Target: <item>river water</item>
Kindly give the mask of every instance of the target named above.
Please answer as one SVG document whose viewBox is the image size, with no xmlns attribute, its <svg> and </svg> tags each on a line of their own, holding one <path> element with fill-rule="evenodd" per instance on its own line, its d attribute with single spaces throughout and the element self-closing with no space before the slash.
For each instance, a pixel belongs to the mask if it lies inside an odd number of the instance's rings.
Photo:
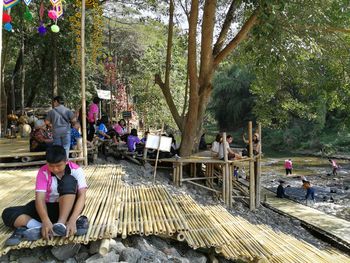
<svg viewBox="0 0 350 263">
<path fill-rule="evenodd" d="M 298 202 L 305 203 L 305 191 L 302 187 L 301 177 L 305 177 L 309 180 L 316 191 L 316 202 L 311 206 L 328 214 L 331 214 L 350 221 L 350 162 L 347 160 L 336 160 L 337 164 L 341 167 L 338 171 L 338 176 L 329 175 L 332 173 L 332 168 L 327 158 L 312 157 L 304 156 L 300 157 L 283 156 L 285 157 L 271 158 L 267 157 L 262 159 L 262 185 L 270 190 L 275 192 L 279 184 L 279 180 L 285 180 L 286 194 L 292 199 Z M 292 176 L 285 176 L 284 160 L 291 158 L 293 163 L 293 172 Z"/>
</svg>

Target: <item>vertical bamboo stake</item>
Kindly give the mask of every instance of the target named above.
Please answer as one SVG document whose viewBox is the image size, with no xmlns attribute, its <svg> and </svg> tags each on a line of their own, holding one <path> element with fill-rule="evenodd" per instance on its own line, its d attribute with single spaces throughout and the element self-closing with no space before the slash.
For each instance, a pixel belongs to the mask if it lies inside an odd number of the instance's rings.
<svg viewBox="0 0 350 263">
<path fill-rule="evenodd" d="M 222 143 L 224 159 L 225 163 L 223 171 L 223 198 L 226 205 L 228 202 L 228 183 L 227 179 L 228 175 L 228 170 L 227 163 L 228 161 L 227 150 L 225 146 L 227 140 L 226 133 L 225 131 L 223 134 L 223 139 Z"/>
<path fill-rule="evenodd" d="M 260 206 L 261 198 L 261 162 L 262 144 L 262 138 L 261 123 L 258 123 L 259 144 L 258 154 L 256 158 L 256 172 L 255 176 L 256 180 L 256 207 L 258 207 Z"/>
<path fill-rule="evenodd" d="M 250 210 L 255 210 L 255 185 L 254 166 L 254 162 L 252 138 L 252 123 L 250 120 L 248 124 L 249 145 L 249 158 L 250 156 L 249 165 L 249 174 L 250 178 L 249 183 L 249 188 L 250 206 Z"/>
<path fill-rule="evenodd" d="M 159 157 L 159 150 L 161 142 L 161 138 L 164 128 L 164 122 L 162 125 L 161 131 L 159 135 L 159 140 L 157 149 L 157 153 L 155 163 L 154 170 L 153 181 L 153 185 L 155 182 L 156 174 L 158 161 Z"/>
<path fill-rule="evenodd" d="M 86 104 L 85 83 L 85 0 L 82 0 L 81 3 L 81 79 L 82 109 L 82 122 L 83 144 L 83 149 L 84 165 L 88 165 L 87 154 L 87 137 L 86 130 L 87 132 L 86 125 Z"/>
<path fill-rule="evenodd" d="M 2 31 L 1 29 L 0 31 L 0 105 L 2 104 L 2 91 L 3 87 L 2 78 L 2 66 L 1 68 L 2 62 L 2 41 Z M 2 137 L 2 128 L 3 130 L 2 123 L 2 106 L 0 106 L 0 133 L 0 137 Z M 0 1 L 0 17 L 2 18 L 3 16 L 3 1 Z M 2 30 L 2 19 L 0 21 L 0 27 Z"/>
</svg>

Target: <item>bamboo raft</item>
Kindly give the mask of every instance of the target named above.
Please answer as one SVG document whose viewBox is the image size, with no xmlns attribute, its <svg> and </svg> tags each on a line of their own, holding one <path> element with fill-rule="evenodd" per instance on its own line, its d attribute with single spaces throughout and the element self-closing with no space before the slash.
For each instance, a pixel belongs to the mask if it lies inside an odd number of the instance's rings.
<svg viewBox="0 0 350 263">
<path fill-rule="evenodd" d="M 104 165 L 102 166 L 89 166 L 84 168 L 88 183 L 87 200 L 83 213 L 90 219 L 90 227 L 86 235 L 78 237 L 72 237 L 68 239 L 57 237 L 50 241 L 40 240 L 34 242 L 24 241 L 17 246 L 9 247 L 4 247 L 4 242 L 11 235 L 11 231 L 0 222 L 0 253 L 4 255 L 12 249 L 31 248 L 49 245 L 53 246 L 71 243 L 87 243 L 100 239 L 113 238 L 118 236 L 125 238 L 131 235 L 160 235 L 164 237 L 171 237 L 188 243 L 193 249 L 202 248 L 211 248 L 228 259 L 239 259 L 254 262 L 350 262 L 350 258 L 343 255 L 334 250 L 320 250 L 309 244 L 286 234 L 276 231 L 265 225 L 255 225 L 250 223 L 242 217 L 232 215 L 223 207 L 219 205 L 213 206 L 198 205 L 190 196 L 184 194 L 172 195 L 162 185 L 148 186 L 129 186 L 122 182 L 123 172 L 119 166 Z M 33 189 L 36 170 L 9 170 L 1 171 L 0 198 L 1 198 L 0 211 L 10 205 L 22 205 L 35 197 Z M 19 184 L 19 175 L 21 183 Z"/>
</svg>

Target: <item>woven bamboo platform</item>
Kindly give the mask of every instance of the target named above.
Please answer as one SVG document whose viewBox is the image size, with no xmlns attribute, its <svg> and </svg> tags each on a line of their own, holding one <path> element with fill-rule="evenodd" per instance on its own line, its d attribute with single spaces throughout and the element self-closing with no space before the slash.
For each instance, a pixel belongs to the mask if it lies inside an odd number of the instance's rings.
<svg viewBox="0 0 350 263">
<path fill-rule="evenodd" d="M 147 235 L 176 236 L 179 241 L 186 241 L 192 248 L 213 248 L 228 259 L 242 259 L 247 261 L 264 262 L 350 262 L 350 258 L 332 250 L 320 250 L 306 243 L 284 233 L 276 232 L 266 225 L 254 225 L 239 216 L 232 216 L 223 206 L 206 206 L 200 205 L 187 195 L 171 195 L 164 186 L 126 186 L 122 181 L 123 172 L 119 166 L 105 166 L 89 166 L 85 168 L 89 189 L 87 193 L 87 200 L 84 212 L 89 218 L 91 224 L 88 232 L 85 236 L 68 238 L 56 238 L 51 241 L 40 240 L 33 242 L 23 241 L 18 246 L 10 247 L 4 247 L 4 242 L 10 236 L 11 232 L 0 220 L 0 253 L 5 254 L 12 249 L 31 248 L 49 245 L 59 245 L 71 243 L 82 243 L 86 244 L 91 241 L 119 236 L 125 238 L 130 235 Z M 23 204 L 34 198 L 34 185 L 36 169 L 29 170 L 9 170 L 1 171 L 0 198 L 0 212 L 7 206 Z"/>
</svg>

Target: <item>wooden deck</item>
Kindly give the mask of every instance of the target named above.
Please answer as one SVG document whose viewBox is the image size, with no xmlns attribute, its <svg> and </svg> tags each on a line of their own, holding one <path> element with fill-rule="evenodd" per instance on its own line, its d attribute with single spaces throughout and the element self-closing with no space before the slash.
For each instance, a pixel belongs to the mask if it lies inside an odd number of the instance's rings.
<svg viewBox="0 0 350 263">
<path fill-rule="evenodd" d="M 0 138 L 0 168 L 25 166 L 45 164 L 46 160 L 43 160 L 46 153 L 45 151 L 39 152 L 30 152 L 29 138 L 13 138 L 15 139 Z M 76 157 L 78 158 L 72 158 L 72 160 L 77 161 L 82 161 L 83 158 Z M 70 153 L 80 153 L 80 150 L 70 150 Z M 20 160 L 20 162 L 12 162 L 11 159 Z"/>
<path fill-rule="evenodd" d="M 346 247 L 350 249 L 350 222 L 342 219 L 335 216 L 326 214 L 309 206 L 298 203 L 291 200 L 287 199 L 276 198 L 275 194 L 268 190 L 264 189 L 261 195 L 266 197 L 265 204 L 269 207 L 278 212 L 295 218 L 299 220 L 325 236 L 338 242 L 342 244 Z"/>
</svg>

